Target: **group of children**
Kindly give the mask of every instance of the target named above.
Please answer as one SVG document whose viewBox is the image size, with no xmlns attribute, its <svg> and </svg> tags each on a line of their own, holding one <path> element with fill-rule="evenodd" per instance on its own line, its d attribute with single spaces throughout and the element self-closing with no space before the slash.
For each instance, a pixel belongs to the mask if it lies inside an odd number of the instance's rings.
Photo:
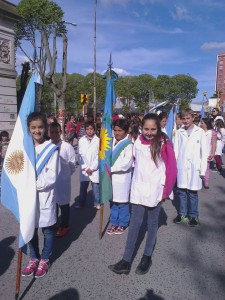
<svg viewBox="0 0 225 300">
<path fill-rule="evenodd" d="M 202 187 L 202 182 L 207 188 L 208 184 L 209 162 L 216 153 L 216 141 L 215 134 L 206 119 L 202 119 L 200 128 L 194 124 L 194 114 L 190 109 L 186 109 L 181 115 L 182 125 L 176 132 L 173 144 L 168 138 L 157 115 L 153 113 L 146 114 L 142 120 L 140 134 L 131 135 L 131 129 L 129 123 L 124 119 L 117 119 L 113 125 L 113 133 L 111 171 L 112 178 L 113 196 L 110 202 L 110 225 L 107 230 L 107 234 L 121 234 L 129 227 L 128 234 L 123 258 L 118 263 L 109 266 L 109 269 L 118 274 L 126 274 L 130 273 L 134 250 L 142 222 L 146 212 L 148 229 L 144 252 L 141 260 L 135 272 L 140 275 L 147 273 L 152 263 L 151 256 L 155 245 L 158 227 L 159 216 L 163 200 L 168 199 L 176 183 L 176 194 L 179 200 L 179 207 L 178 214 L 174 221 L 177 224 L 188 221 L 189 226 L 194 227 L 199 225 L 198 214 L 198 192 Z M 75 153 L 72 145 L 61 140 L 61 126 L 56 122 L 49 124 L 48 133 L 50 140 L 46 140 L 46 133 L 47 123 L 44 115 L 40 113 L 33 113 L 28 116 L 27 126 L 33 138 L 36 157 L 51 145 L 55 145 L 54 150 L 42 171 L 37 178 L 37 186 L 38 204 L 36 220 L 36 227 L 33 238 L 29 243 L 30 253 L 31 258 L 28 265 L 22 272 L 23 277 L 33 275 L 37 278 L 43 277 L 47 273 L 49 266 L 49 258 L 52 252 L 55 233 L 54 226 L 57 222 L 57 203 L 61 211 L 61 222 L 56 235 L 63 236 L 69 231 L 69 215 L 70 209 L 69 204 L 71 193 L 71 176 L 75 169 Z M 79 209 L 87 204 L 87 190 L 90 180 L 92 184 L 94 206 L 99 210 L 99 182 L 98 159 L 99 139 L 95 133 L 95 124 L 87 121 L 84 125 L 85 135 L 79 139 L 78 156 L 80 168 L 80 188 Z M 38 227 L 42 228 L 44 236 L 44 246 L 42 252 L 39 252 L 38 239 Z"/>
</svg>

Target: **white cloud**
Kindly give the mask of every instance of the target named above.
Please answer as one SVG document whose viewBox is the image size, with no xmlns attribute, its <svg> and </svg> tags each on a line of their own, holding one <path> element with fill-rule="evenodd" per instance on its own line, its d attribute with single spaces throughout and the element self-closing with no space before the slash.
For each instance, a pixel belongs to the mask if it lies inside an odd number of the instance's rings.
<svg viewBox="0 0 225 300">
<path fill-rule="evenodd" d="M 201 47 L 202 50 L 207 50 L 205 51 L 210 50 L 208 51 L 212 50 L 216 50 L 223 49 L 224 51 L 225 47 L 225 42 L 208 42 L 204 43 Z"/>
<path fill-rule="evenodd" d="M 175 11 L 173 12 L 171 12 L 171 14 L 173 18 L 173 19 L 178 20 L 183 20 L 188 21 L 192 20 L 192 18 L 188 11 L 185 7 L 181 6 L 179 6 L 175 5 Z"/>
<path fill-rule="evenodd" d="M 131 74 L 130 73 L 123 69 L 117 68 L 113 68 L 114 71 L 121 77 L 127 76 Z"/>
</svg>

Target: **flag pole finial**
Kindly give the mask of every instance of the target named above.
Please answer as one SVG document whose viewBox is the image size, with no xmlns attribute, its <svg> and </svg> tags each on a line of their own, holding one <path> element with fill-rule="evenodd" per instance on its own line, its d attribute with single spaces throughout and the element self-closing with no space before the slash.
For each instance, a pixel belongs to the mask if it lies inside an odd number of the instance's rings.
<svg viewBox="0 0 225 300">
<path fill-rule="evenodd" d="M 112 61 L 112 56 L 110 52 L 110 57 L 108 66 L 110 71 L 111 71 L 113 62 Z"/>
</svg>

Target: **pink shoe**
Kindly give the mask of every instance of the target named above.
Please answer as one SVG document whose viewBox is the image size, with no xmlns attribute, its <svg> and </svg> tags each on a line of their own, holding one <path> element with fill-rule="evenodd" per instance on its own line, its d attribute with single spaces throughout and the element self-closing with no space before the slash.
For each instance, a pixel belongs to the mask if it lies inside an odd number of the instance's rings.
<svg viewBox="0 0 225 300">
<path fill-rule="evenodd" d="M 47 259 L 41 259 L 38 266 L 37 270 L 35 274 L 35 278 L 39 278 L 43 277 L 47 274 L 49 267 L 49 260 Z"/>
<path fill-rule="evenodd" d="M 120 235 L 118 234 L 123 234 L 126 230 L 128 227 L 126 226 L 118 226 L 114 233 L 115 234 Z"/>
<path fill-rule="evenodd" d="M 107 229 L 106 233 L 110 235 L 114 234 L 117 228 L 117 226 L 112 225 Z"/>
<path fill-rule="evenodd" d="M 39 261 L 38 259 L 32 258 L 31 258 L 26 268 L 22 270 L 22 276 L 28 276 L 26 277 L 33 275 L 36 271 L 38 267 Z"/>
</svg>

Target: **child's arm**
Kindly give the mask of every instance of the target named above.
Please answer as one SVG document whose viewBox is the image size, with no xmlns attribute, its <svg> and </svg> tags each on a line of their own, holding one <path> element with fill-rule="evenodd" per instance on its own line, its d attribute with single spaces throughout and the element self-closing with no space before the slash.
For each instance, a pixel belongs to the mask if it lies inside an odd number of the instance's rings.
<svg viewBox="0 0 225 300">
<path fill-rule="evenodd" d="M 129 144 L 121 153 L 117 160 L 111 168 L 111 172 L 113 173 L 122 171 L 126 172 L 127 171 L 132 167 L 133 159 L 133 154 L 132 150 L 133 146 L 132 144 Z"/>
<path fill-rule="evenodd" d="M 73 149 L 72 145 L 69 145 L 67 152 L 69 153 L 67 153 L 68 155 L 68 163 L 70 168 L 71 174 L 71 175 L 75 172 L 76 164 L 76 160 L 74 148 Z"/>
<path fill-rule="evenodd" d="M 46 165 L 42 171 L 39 175 L 37 179 L 36 186 L 37 184 L 37 190 L 40 192 L 45 192 L 50 190 L 53 189 L 55 183 L 60 170 L 59 154 L 58 151 L 55 151 L 52 155 L 48 161 Z"/>
<path fill-rule="evenodd" d="M 84 139 L 82 137 L 79 141 L 78 152 L 78 160 L 82 170 L 84 170 L 88 167 L 86 159 L 87 144 L 86 144 Z"/>
<path fill-rule="evenodd" d="M 207 148 L 207 144 L 206 137 L 204 132 L 202 132 L 201 137 L 201 141 L 200 139 L 201 145 L 200 144 L 201 148 L 201 163 L 200 172 L 200 176 L 202 179 L 205 175 L 207 169 L 208 155 L 206 150 Z"/>
</svg>

